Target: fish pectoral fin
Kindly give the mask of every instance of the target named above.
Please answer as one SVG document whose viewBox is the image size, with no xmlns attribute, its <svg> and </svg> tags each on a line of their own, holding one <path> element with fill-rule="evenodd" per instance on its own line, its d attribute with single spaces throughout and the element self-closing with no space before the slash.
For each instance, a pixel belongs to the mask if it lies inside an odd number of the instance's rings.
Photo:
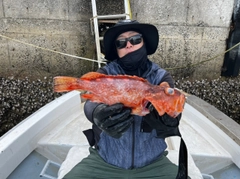
<svg viewBox="0 0 240 179">
<path fill-rule="evenodd" d="M 85 94 L 81 94 L 81 97 L 87 99 L 91 100 L 94 99 L 94 94 L 87 93 Z"/>
<path fill-rule="evenodd" d="M 100 99 L 99 96 L 94 95 L 96 94 L 89 93 L 85 93 L 87 94 L 81 94 L 81 96 L 82 98 L 91 100 L 92 102 L 103 103 L 101 102 L 105 103 L 102 101 L 98 99 Z M 107 104 L 106 102 L 105 104 Z"/>
</svg>

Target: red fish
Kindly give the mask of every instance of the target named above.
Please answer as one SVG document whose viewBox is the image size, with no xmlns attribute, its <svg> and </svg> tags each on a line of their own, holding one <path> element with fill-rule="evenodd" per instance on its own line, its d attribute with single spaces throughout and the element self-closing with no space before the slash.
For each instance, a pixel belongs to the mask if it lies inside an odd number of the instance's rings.
<svg viewBox="0 0 240 179">
<path fill-rule="evenodd" d="M 123 105 L 132 109 L 132 114 L 143 116 L 150 112 L 146 106 L 149 101 L 153 105 L 160 115 L 166 113 L 173 117 L 175 117 L 182 112 L 185 102 L 185 95 L 176 89 L 170 88 L 167 82 L 164 82 L 159 85 L 152 85 L 146 80 L 142 78 L 136 76 L 120 75 L 107 75 L 95 72 L 90 72 L 79 78 L 60 76 L 54 77 L 54 92 L 63 92 L 75 90 L 85 90 L 91 93 L 81 95 L 83 98 L 88 99 L 94 102 L 103 103 L 110 105 L 117 103 L 122 103 Z"/>
</svg>

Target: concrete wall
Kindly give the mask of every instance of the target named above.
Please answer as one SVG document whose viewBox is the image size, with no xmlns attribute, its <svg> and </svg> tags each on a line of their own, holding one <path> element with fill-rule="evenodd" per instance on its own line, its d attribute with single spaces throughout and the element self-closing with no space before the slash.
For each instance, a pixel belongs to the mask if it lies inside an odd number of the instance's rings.
<svg viewBox="0 0 240 179">
<path fill-rule="evenodd" d="M 221 72 L 221 67 L 223 63 L 224 55 L 222 55 L 206 63 L 192 67 L 190 66 L 192 65 L 211 58 L 224 52 L 226 47 L 226 40 L 228 37 L 231 18 L 233 10 L 234 0 L 218 0 L 214 1 L 208 0 L 148 0 L 132 0 L 131 2 L 133 17 L 141 22 L 152 23 L 156 25 L 159 31 L 160 37 L 160 41 L 158 50 L 152 57 L 153 60 L 165 68 L 169 68 L 170 72 L 176 75 L 181 74 L 185 76 L 191 75 L 196 78 L 211 78 L 218 77 Z M 183 66 L 188 66 L 187 68 L 175 69 Z"/>
<path fill-rule="evenodd" d="M 157 26 L 160 36 L 160 40 L 159 47 L 156 53 L 150 57 L 152 59 L 164 68 L 174 68 L 188 65 L 188 68 L 176 69 L 170 69 L 171 74 L 181 74 L 181 76 L 186 76 L 190 75 L 196 78 L 210 78 L 219 76 L 220 74 L 224 54 L 211 61 L 193 68 L 189 66 L 191 65 L 210 58 L 225 51 L 226 46 L 225 42 L 228 36 L 234 0 L 217 0 L 215 1 L 205 0 L 131 0 L 131 5 L 133 18 L 146 23 L 152 23 Z M 84 57 L 96 59 L 95 51 L 94 38 L 91 34 L 89 20 L 92 16 L 91 4 L 91 0 L 0 0 L 0 34 L 32 44 L 50 49 Z M 35 77 L 40 76 L 71 75 L 78 76 L 92 70 L 96 70 L 96 64 L 90 62 L 72 58 L 42 50 L 0 37 L 0 76 L 31 76 Z M 122 5 L 123 1 L 115 0 L 96 0 L 99 7 L 99 14 L 104 14 L 121 13 Z"/>
<path fill-rule="evenodd" d="M 4 35 L 8 37 L 45 48 L 70 54 L 90 58 L 95 58 L 94 36 L 91 36 L 89 19 L 92 15 L 91 6 L 91 2 L 88 0 L 9 0 L 0 0 L 0 34 Z M 64 56 L 19 43 L 11 40 L 0 37 L 0 46 L 1 76 L 10 76 L 12 75 L 18 77 L 30 76 L 34 78 L 38 77 L 47 76 L 63 75 L 66 74 L 80 76 L 93 68 L 93 64 L 86 61 Z"/>
</svg>

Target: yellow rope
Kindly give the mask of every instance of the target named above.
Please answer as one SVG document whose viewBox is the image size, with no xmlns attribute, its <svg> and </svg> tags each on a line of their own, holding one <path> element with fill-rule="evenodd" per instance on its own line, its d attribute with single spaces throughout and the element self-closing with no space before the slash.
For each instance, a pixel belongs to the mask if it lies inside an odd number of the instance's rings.
<svg viewBox="0 0 240 179">
<path fill-rule="evenodd" d="M 59 54 L 64 55 L 66 56 L 75 58 L 85 60 L 94 62 L 99 63 L 97 60 L 90 59 L 88 58 L 80 57 L 78 56 L 65 53 L 53 50 L 41 47 L 28 43 L 8 37 L 1 34 L 0 33 L 0 37 L 1 37 L 17 42 L 27 45 L 44 50 Z M 164 68 L 167 70 L 181 69 L 186 68 L 192 67 L 206 62 L 209 61 L 210 61 L 218 57 L 219 56 L 224 54 L 228 52 L 239 45 L 240 45 L 240 42 L 238 43 L 232 47 L 222 53 L 219 54 L 209 59 L 201 61 L 200 62 L 185 66 L 180 67 L 168 68 Z M 105 64 L 107 63 L 103 61 L 102 61 L 103 62 L 99 62 Z"/>
<path fill-rule="evenodd" d="M 18 40 L 5 36 L 1 34 L 0 33 L 0 37 L 1 37 L 17 42 L 27 45 L 37 48 L 39 48 L 39 49 L 48 51 L 59 54 L 64 55 L 66 56 L 75 58 L 85 60 L 94 62 L 99 63 L 97 60 L 90 59 L 88 58 L 80 57 L 78 56 L 65 53 L 53 50 L 41 47 L 28 43 Z M 107 62 L 99 62 L 104 64 Z"/>
<path fill-rule="evenodd" d="M 206 62 L 209 61 L 210 61 L 218 57 L 219 56 L 224 54 L 228 52 L 239 45 L 240 45 L 240 42 L 238 43 L 232 47 L 222 53 L 219 54 L 209 59 L 201 61 L 200 62 L 185 66 L 179 67 L 169 68 L 165 68 L 166 70 L 170 70 L 179 69 L 192 67 Z"/>
</svg>

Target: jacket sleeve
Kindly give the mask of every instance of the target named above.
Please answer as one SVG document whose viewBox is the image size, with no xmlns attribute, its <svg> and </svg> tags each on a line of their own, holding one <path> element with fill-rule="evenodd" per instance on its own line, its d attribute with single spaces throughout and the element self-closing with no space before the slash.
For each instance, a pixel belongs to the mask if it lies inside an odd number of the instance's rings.
<svg viewBox="0 0 240 179">
<path fill-rule="evenodd" d="M 162 122 L 165 127 L 159 130 L 156 130 L 157 134 L 157 137 L 162 138 L 164 138 L 172 136 L 180 136 L 179 127 L 178 129 L 180 118 L 181 120 L 181 114 L 179 114 L 176 118 L 172 118 L 172 117 L 166 114 L 162 116 L 160 116 L 161 123 Z"/>
<path fill-rule="evenodd" d="M 89 101 L 91 100 L 87 100 L 85 103 L 84 107 L 84 111 L 85 115 L 89 121 L 93 123 L 93 115 L 92 114 L 94 110 L 99 104 L 100 103 L 96 103 Z"/>
<path fill-rule="evenodd" d="M 157 137 L 161 138 L 165 138 L 166 137 L 180 135 L 178 127 L 179 126 L 179 122 L 181 118 L 181 114 L 180 114 L 175 118 L 172 117 L 165 113 L 163 116 L 159 116 L 158 112 L 154 109 L 148 114 L 149 115 L 143 117 L 142 127 L 142 131 L 145 132 L 149 132 L 153 130 L 151 129 L 156 129 L 157 135 Z M 174 88 L 174 81 L 170 73 L 166 71 L 160 82 L 159 83 L 159 84 L 163 82 L 168 82 L 171 88 Z"/>
<path fill-rule="evenodd" d="M 164 116 L 159 116 L 159 120 L 161 120 L 161 121 L 165 127 L 165 129 L 163 130 L 157 130 L 157 136 L 163 138 L 170 136 L 179 135 L 180 135 L 178 127 L 179 126 L 179 122 L 181 118 L 182 115 L 180 114 L 175 118 L 173 118 L 167 114 L 162 115 Z M 171 88 L 174 88 L 174 81 L 170 73 L 168 72 L 166 72 L 161 81 L 162 82 L 168 82 Z"/>
<path fill-rule="evenodd" d="M 157 137 L 161 138 L 165 138 L 171 136 L 180 136 L 179 129 L 178 130 L 179 123 L 181 116 L 181 114 L 180 114 L 175 118 L 172 117 L 165 113 L 164 115 L 160 116 L 156 110 L 157 109 L 152 109 L 152 111 L 148 114 L 145 116 L 143 116 L 143 119 L 141 127 L 141 131 L 144 132 L 150 132 L 154 129 L 156 130 L 157 136 Z"/>
</svg>

